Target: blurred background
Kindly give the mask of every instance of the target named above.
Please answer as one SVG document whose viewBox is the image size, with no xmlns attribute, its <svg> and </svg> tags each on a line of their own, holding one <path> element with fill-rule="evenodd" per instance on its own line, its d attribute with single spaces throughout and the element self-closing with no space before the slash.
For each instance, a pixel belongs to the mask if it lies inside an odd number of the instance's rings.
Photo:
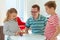
<svg viewBox="0 0 60 40">
<path fill-rule="evenodd" d="M 30 10 L 31 12 L 31 6 L 34 4 L 38 4 L 39 5 L 41 10 L 40 13 L 41 14 L 47 17 L 48 17 L 47 12 L 46 14 L 44 6 L 45 2 L 50 1 L 48 0 L 0 0 L 0 25 L 3 25 L 3 21 L 6 15 L 6 11 L 10 8 L 16 8 L 18 12 L 18 16 L 20 17 L 22 21 L 26 22 L 26 21 L 31 15 Z M 60 18 L 60 0 L 53 0 L 51 1 L 56 1 L 57 7 L 56 12 L 59 16 Z"/>
<path fill-rule="evenodd" d="M 44 4 L 48 1 L 49 1 L 51 0 L 0 0 L 0 26 L 4 25 L 3 24 L 4 18 L 5 20 L 7 10 L 11 8 L 13 8 L 17 9 L 18 13 L 18 15 L 23 22 L 27 22 L 26 21 L 31 15 L 31 11 L 30 13 L 31 9 L 31 6 L 34 4 L 38 4 L 40 7 L 40 14 L 45 15 L 43 16 L 49 17 L 49 14 L 48 16 L 45 10 Z M 58 14 L 60 20 L 60 0 L 52 0 L 52 1 L 56 1 L 57 6 L 56 11 L 57 15 Z M 60 38 L 60 36 L 57 37 Z M 60 40 L 60 39 L 59 38 L 59 40 Z"/>
</svg>

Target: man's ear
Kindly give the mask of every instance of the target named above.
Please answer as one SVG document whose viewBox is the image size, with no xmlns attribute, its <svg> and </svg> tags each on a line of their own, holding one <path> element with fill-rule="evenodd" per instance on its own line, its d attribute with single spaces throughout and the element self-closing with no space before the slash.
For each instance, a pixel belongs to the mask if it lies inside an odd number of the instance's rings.
<svg viewBox="0 0 60 40">
<path fill-rule="evenodd" d="M 40 9 L 38 12 L 40 13 Z"/>
</svg>

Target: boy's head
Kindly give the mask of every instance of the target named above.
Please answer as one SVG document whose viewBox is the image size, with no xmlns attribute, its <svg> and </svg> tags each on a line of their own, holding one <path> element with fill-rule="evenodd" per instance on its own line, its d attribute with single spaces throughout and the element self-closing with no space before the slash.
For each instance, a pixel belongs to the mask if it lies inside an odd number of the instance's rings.
<svg viewBox="0 0 60 40">
<path fill-rule="evenodd" d="M 45 8 L 47 13 L 49 14 L 53 11 L 55 11 L 56 7 L 56 5 L 55 1 L 47 1 L 49 2 L 45 3 Z"/>
</svg>

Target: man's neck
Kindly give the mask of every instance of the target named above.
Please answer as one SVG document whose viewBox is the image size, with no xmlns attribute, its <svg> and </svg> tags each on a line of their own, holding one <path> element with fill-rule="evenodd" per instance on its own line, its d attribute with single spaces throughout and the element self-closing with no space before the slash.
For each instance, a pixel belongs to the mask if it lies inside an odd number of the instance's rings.
<svg viewBox="0 0 60 40">
<path fill-rule="evenodd" d="M 34 17 L 35 21 L 37 18 L 38 20 L 39 14 Z"/>
</svg>

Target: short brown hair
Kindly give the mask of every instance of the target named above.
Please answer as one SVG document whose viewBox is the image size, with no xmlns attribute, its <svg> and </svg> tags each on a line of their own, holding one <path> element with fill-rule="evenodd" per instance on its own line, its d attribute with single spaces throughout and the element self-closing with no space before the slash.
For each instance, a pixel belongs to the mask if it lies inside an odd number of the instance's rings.
<svg viewBox="0 0 60 40">
<path fill-rule="evenodd" d="M 56 9 L 56 5 L 55 1 L 47 1 L 49 2 L 45 3 L 45 6 L 48 6 L 49 8 L 54 7 L 52 8 Z"/>
<path fill-rule="evenodd" d="M 40 8 L 39 5 L 36 4 L 31 7 L 33 8 L 37 8 L 39 12 Z"/>
</svg>

